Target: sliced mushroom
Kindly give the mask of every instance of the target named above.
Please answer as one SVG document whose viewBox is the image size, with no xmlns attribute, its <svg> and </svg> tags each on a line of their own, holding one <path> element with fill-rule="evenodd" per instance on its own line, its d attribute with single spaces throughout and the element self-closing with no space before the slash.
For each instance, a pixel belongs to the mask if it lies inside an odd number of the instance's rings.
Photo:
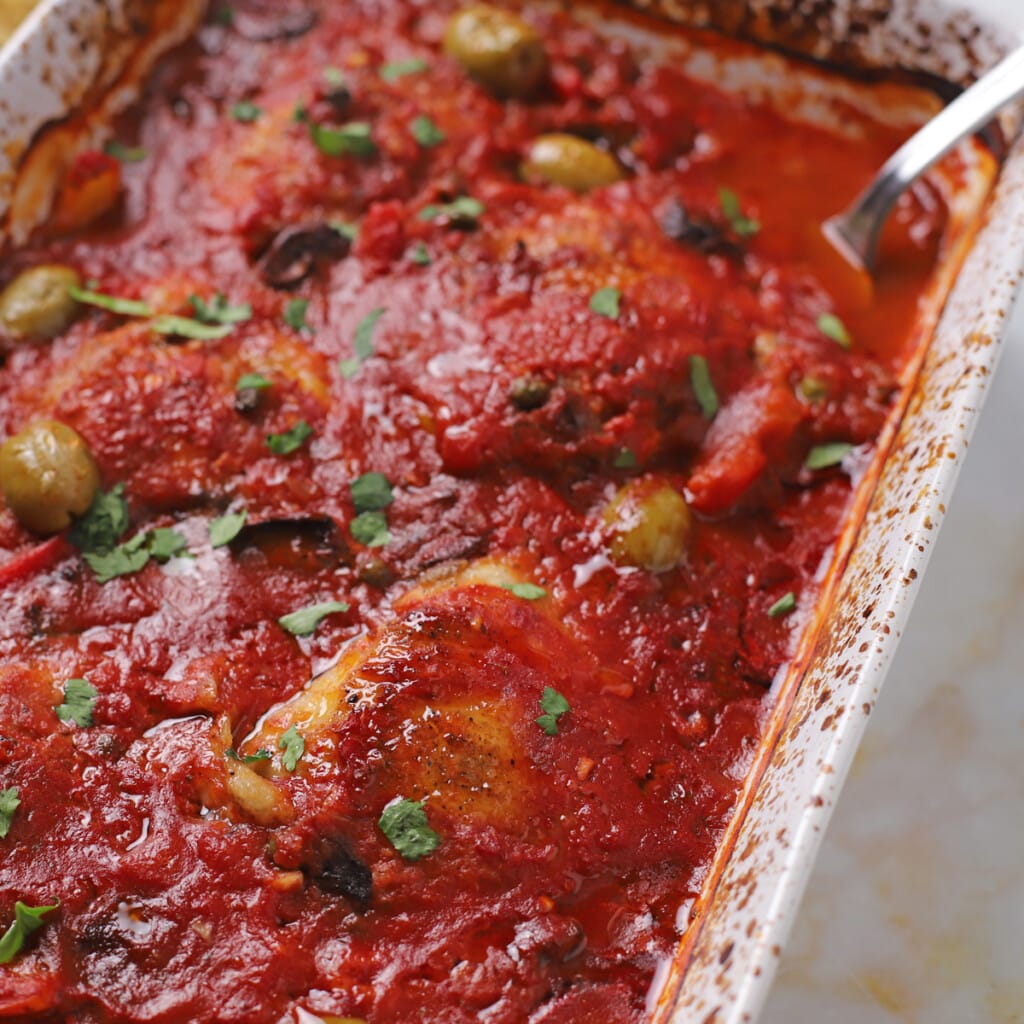
<svg viewBox="0 0 1024 1024">
<path fill-rule="evenodd" d="M 276 289 L 293 289 L 310 275 L 327 264 L 344 258 L 350 250 L 351 242 L 347 237 L 324 222 L 287 227 L 276 235 L 259 261 L 260 272 L 267 284 Z"/>
</svg>

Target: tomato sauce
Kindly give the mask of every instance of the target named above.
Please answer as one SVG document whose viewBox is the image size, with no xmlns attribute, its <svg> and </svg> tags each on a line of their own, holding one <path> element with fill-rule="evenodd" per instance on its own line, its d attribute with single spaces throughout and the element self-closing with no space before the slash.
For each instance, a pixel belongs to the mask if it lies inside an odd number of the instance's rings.
<svg viewBox="0 0 1024 1024">
<path fill-rule="evenodd" d="M 0 924 L 13 920 L 15 901 L 53 908 L 0 973 L 0 1018 L 90 1021 L 642 1022 L 655 970 L 673 954 L 758 740 L 767 696 L 807 620 L 862 468 L 890 410 L 918 306 L 939 247 L 946 207 L 926 185 L 900 203 L 872 298 L 826 269 L 816 229 L 859 190 L 903 134 L 850 108 L 844 131 L 812 127 L 694 77 L 650 42 L 669 35 L 690 52 L 742 56 L 742 45 L 633 19 L 628 36 L 557 8 L 525 12 L 547 48 L 547 77 L 529 101 L 496 99 L 442 50 L 451 5 L 388 0 L 312 5 L 241 0 L 160 63 L 134 112 L 118 125 L 118 205 L 77 231 L 59 218 L 7 261 L 2 281 L 39 262 L 71 265 L 96 293 L 144 301 L 154 314 L 196 317 L 190 296 L 247 307 L 218 338 L 156 333 L 151 320 L 90 306 L 52 343 L 10 345 L 0 376 L 0 429 L 6 436 L 43 417 L 73 426 L 93 452 L 107 492 L 121 484 L 131 521 L 119 542 L 165 527 L 183 538 L 183 551 L 102 582 L 72 538 L 42 539 L 0 513 L 0 785 L 20 800 L 0 845 Z M 636 480 L 686 498 L 686 556 L 655 572 L 617 554 L 607 506 Z M 623 180 L 584 194 L 522 178 L 519 169 L 535 136 L 569 131 L 615 155 Z M 416 804 L 414 834 L 433 848 L 417 856 L 382 828 L 386 809 Z M 70 679 L 85 679 L 95 692 L 82 721 L 58 717 Z M 322 602 L 335 602 L 310 631 L 279 620 Z M 214 547 L 210 522 L 245 510 L 231 540 Z M 369 500 L 352 485 L 372 473 L 386 478 L 385 496 Z M 436 129 L 427 145 L 409 127 L 420 117 Z"/>
</svg>

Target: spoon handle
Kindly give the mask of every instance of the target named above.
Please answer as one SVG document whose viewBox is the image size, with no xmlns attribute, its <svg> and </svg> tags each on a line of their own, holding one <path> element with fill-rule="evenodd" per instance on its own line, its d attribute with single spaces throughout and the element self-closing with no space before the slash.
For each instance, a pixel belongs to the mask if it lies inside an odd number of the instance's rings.
<svg viewBox="0 0 1024 1024">
<path fill-rule="evenodd" d="M 844 212 L 831 219 L 825 226 L 826 233 L 852 261 L 870 271 L 873 267 L 882 226 L 893 205 L 903 190 L 965 137 L 987 124 L 1001 108 L 1024 93 L 1024 46 L 1020 46 L 997 64 L 904 143 L 886 162 L 871 183 Z"/>
</svg>

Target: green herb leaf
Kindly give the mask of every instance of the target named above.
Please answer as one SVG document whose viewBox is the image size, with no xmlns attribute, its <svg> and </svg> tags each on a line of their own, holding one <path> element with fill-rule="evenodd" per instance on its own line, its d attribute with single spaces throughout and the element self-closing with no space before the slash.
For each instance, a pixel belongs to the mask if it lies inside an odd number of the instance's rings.
<svg viewBox="0 0 1024 1024">
<path fill-rule="evenodd" d="M 801 379 L 798 386 L 799 391 L 802 397 L 811 402 L 816 402 L 826 398 L 829 392 L 827 383 L 818 378 L 808 376 Z"/>
<path fill-rule="evenodd" d="M 294 771 L 305 750 L 305 741 L 293 724 L 279 739 L 277 747 L 283 751 L 282 764 L 288 772 Z"/>
<path fill-rule="evenodd" d="M 63 689 L 64 701 L 55 707 L 56 715 L 60 721 L 73 722 L 80 727 L 85 728 L 91 726 L 93 722 L 93 712 L 97 695 L 96 689 L 85 678 L 72 678 L 67 681 Z"/>
<path fill-rule="evenodd" d="M 192 318 L 173 315 L 162 315 L 152 320 L 150 326 L 154 333 L 198 340 L 212 340 L 222 338 L 231 332 L 232 324 L 213 325 L 204 323 Z"/>
<path fill-rule="evenodd" d="M 616 456 L 613 462 L 613 467 L 620 469 L 629 469 L 636 468 L 638 464 L 637 458 L 634 452 L 627 448 L 623 448 Z"/>
<path fill-rule="evenodd" d="M 354 243 L 358 239 L 359 228 L 357 224 L 335 220 L 331 220 L 328 225 L 333 230 L 347 239 L 350 243 Z"/>
<path fill-rule="evenodd" d="M 288 632 L 296 636 L 308 636 L 314 633 L 324 618 L 332 614 L 346 612 L 350 607 L 348 603 L 336 601 L 328 601 L 305 607 L 283 616 L 278 619 L 279 625 Z"/>
<path fill-rule="evenodd" d="M 426 245 L 423 241 L 417 241 L 409 251 L 408 255 L 411 262 L 421 266 L 425 266 L 431 264 L 431 257 L 428 249 Z"/>
<path fill-rule="evenodd" d="M 344 73 L 337 67 L 333 66 L 329 66 L 323 69 L 322 75 L 327 84 L 336 90 L 346 88 L 346 83 Z"/>
<path fill-rule="evenodd" d="M 25 939 L 41 927 L 43 923 L 41 919 L 43 915 L 57 908 L 60 904 L 60 900 L 55 900 L 54 904 L 35 907 L 29 906 L 20 901 L 15 902 L 15 919 L 0 939 L 0 965 L 10 962 L 23 947 Z"/>
<path fill-rule="evenodd" d="M 412 58 L 404 60 L 386 63 L 380 67 L 379 72 L 381 78 L 388 82 L 393 82 L 402 77 L 424 71 L 429 67 L 428 61 L 419 58 Z"/>
<path fill-rule="evenodd" d="M 788 592 L 771 606 L 768 611 L 769 617 L 775 618 L 792 612 L 796 607 L 796 600 L 794 592 Z"/>
<path fill-rule="evenodd" d="M 283 455 L 291 454 L 300 448 L 313 433 L 312 428 L 303 420 L 299 420 L 293 427 L 286 431 L 279 433 L 267 435 L 266 440 L 267 445 L 274 454 Z"/>
<path fill-rule="evenodd" d="M 128 527 L 129 517 L 127 504 L 123 496 L 125 484 L 119 483 L 108 492 L 98 491 L 85 515 L 74 524 L 69 533 L 69 541 L 84 552 L 106 552 L 111 550 Z"/>
<path fill-rule="evenodd" d="M 569 703 L 558 691 L 550 687 L 545 687 L 540 701 L 540 705 L 544 713 L 535 720 L 545 733 L 552 736 L 558 735 L 558 719 L 564 714 L 571 710 Z"/>
<path fill-rule="evenodd" d="M 388 529 L 385 513 L 378 511 L 367 511 L 356 516 L 349 524 L 350 534 L 357 542 L 371 548 L 385 546 L 391 539 Z"/>
<path fill-rule="evenodd" d="M 531 601 L 538 600 L 548 595 L 546 589 L 530 582 L 503 583 L 502 587 L 509 591 L 517 597 Z"/>
<path fill-rule="evenodd" d="M 852 338 L 842 320 L 836 315 L 832 313 L 823 313 L 817 320 L 818 330 L 824 335 L 837 343 L 845 349 L 850 349 L 852 345 Z"/>
<path fill-rule="evenodd" d="M 170 558 L 180 555 L 187 550 L 187 540 L 182 534 L 171 528 L 159 527 L 149 532 L 147 540 L 147 548 L 150 556 L 158 562 L 167 562 Z"/>
<path fill-rule="evenodd" d="M 451 202 L 444 204 L 431 204 L 423 208 L 418 215 L 420 220 L 432 221 L 442 217 L 446 217 L 455 222 L 474 223 L 483 213 L 486 207 L 478 200 L 469 196 L 460 196 Z"/>
<path fill-rule="evenodd" d="M 21 802 L 19 798 L 19 791 L 17 787 L 11 787 L 0 791 L 0 839 L 7 838 L 14 815 Z"/>
<path fill-rule="evenodd" d="M 352 122 L 337 129 L 330 128 L 310 122 L 309 129 L 312 141 L 323 154 L 330 156 L 352 155 L 365 158 L 375 155 L 377 147 L 373 140 L 369 123 L 365 122 Z"/>
<path fill-rule="evenodd" d="M 369 472 L 352 481 L 350 485 L 350 489 L 354 506 L 357 512 L 362 512 L 385 509 L 393 502 L 393 491 L 390 483 L 384 474 L 377 472 Z"/>
<path fill-rule="evenodd" d="M 427 115 L 419 115 L 413 119 L 409 126 L 412 136 L 419 145 L 425 148 L 431 148 L 441 144 L 446 140 L 446 136 Z"/>
<path fill-rule="evenodd" d="M 144 302 L 137 300 L 127 299 L 75 286 L 69 286 L 68 293 L 72 298 L 81 303 L 94 306 L 121 315 L 135 317 L 149 317 L 153 315 L 151 308 Z"/>
<path fill-rule="evenodd" d="M 265 748 L 260 748 L 253 754 L 240 757 L 235 748 L 227 748 L 225 751 L 225 757 L 232 760 L 240 761 L 247 764 L 270 760 L 272 756 L 271 752 Z"/>
<path fill-rule="evenodd" d="M 95 552 L 84 552 L 83 557 L 93 570 L 99 583 L 105 583 L 116 577 L 131 574 L 140 570 L 149 562 L 150 553 L 145 547 L 149 534 L 141 533 L 109 551 Z"/>
<path fill-rule="evenodd" d="M 377 307 L 369 312 L 356 327 L 353 346 L 355 354 L 354 358 L 344 360 L 338 365 L 343 377 L 350 378 L 356 373 L 363 362 L 374 354 L 373 336 L 377 323 L 386 310 L 386 307 Z"/>
<path fill-rule="evenodd" d="M 272 387 L 272 381 L 261 374 L 257 373 L 247 373 L 240 376 L 236 383 L 236 391 L 251 390 L 264 390 Z"/>
<path fill-rule="evenodd" d="M 135 163 L 143 161 L 148 158 L 148 151 L 142 147 L 130 147 L 116 140 L 109 140 L 104 146 L 104 152 L 122 163 Z"/>
<path fill-rule="evenodd" d="M 691 385 L 703 415 L 708 420 L 713 419 L 719 409 L 719 399 L 712 382 L 707 361 L 702 355 L 691 355 L 689 361 Z"/>
<path fill-rule="evenodd" d="M 211 547 L 218 548 L 228 544 L 238 536 L 247 521 L 247 511 L 243 509 L 237 512 L 226 514 L 211 521 L 208 528 Z"/>
<path fill-rule="evenodd" d="M 286 303 L 283 316 L 286 324 L 298 332 L 305 330 L 312 331 L 312 327 L 307 323 L 305 319 L 309 304 L 309 299 L 295 298 Z"/>
<path fill-rule="evenodd" d="M 804 465 L 811 470 L 818 470 L 840 464 L 853 448 L 853 444 L 846 442 L 834 442 L 811 448 Z"/>
<path fill-rule="evenodd" d="M 735 192 L 730 189 L 723 187 L 718 189 L 720 207 L 735 233 L 742 238 L 752 237 L 759 233 L 761 225 L 757 220 L 749 218 L 743 213 L 739 199 Z"/>
<path fill-rule="evenodd" d="M 234 104 L 231 109 L 231 117 L 235 120 L 242 123 L 252 123 L 258 120 L 263 112 L 259 106 L 252 102 L 247 100 L 243 100 Z"/>
<path fill-rule="evenodd" d="M 399 797 L 391 801 L 384 809 L 378 823 L 379 827 L 389 841 L 402 858 L 409 861 L 415 861 L 430 854 L 440 846 L 440 837 L 430 826 L 422 803 Z"/>
<path fill-rule="evenodd" d="M 593 292 L 589 302 L 589 309 L 596 314 L 615 320 L 619 317 L 621 292 L 618 288 L 606 287 Z"/>
<path fill-rule="evenodd" d="M 224 294 L 218 291 L 209 301 L 197 295 L 191 295 L 188 300 L 195 312 L 197 319 L 209 324 L 234 324 L 249 320 L 252 316 L 252 306 L 248 303 L 231 305 Z"/>
</svg>

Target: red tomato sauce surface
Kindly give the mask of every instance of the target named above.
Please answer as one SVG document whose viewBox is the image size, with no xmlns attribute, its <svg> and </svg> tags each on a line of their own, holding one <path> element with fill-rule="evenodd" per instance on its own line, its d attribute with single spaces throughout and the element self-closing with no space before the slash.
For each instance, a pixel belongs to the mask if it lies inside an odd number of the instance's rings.
<svg viewBox="0 0 1024 1024">
<path fill-rule="evenodd" d="M 441 47 L 452 5 L 383 0 L 313 5 L 242 0 L 162 61 L 116 138 L 139 151 L 113 169 L 122 181 L 118 206 L 84 229 L 45 230 L 6 262 L 0 284 L 34 263 L 67 263 L 98 292 L 145 301 L 154 313 L 194 317 L 190 296 L 252 307 L 217 339 L 155 333 L 151 319 L 83 306 L 71 328 L 50 343 L 10 345 L 0 375 L 0 429 L 5 437 L 44 417 L 73 426 L 92 449 L 106 490 L 122 485 L 131 520 L 122 542 L 160 527 L 178 531 L 188 550 L 102 582 L 70 540 L 40 538 L 0 513 L 0 784 L 20 799 L 0 848 L 0 924 L 13 920 L 15 902 L 58 905 L 0 973 L 0 1018 L 92 1022 L 263 1021 L 642 1022 L 653 975 L 676 947 L 758 741 L 766 696 L 809 615 L 852 493 L 892 404 L 919 301 L 937 251 L 946 210 L 924 186 L 901 203 L 874 298 L 866 303 L 822 270 L 816 228 L 860 189 L 902 135 L 851 110 L 847 134 L 811 127 L 696 79 L 640 42 L 670 31 L 637 19 L 629 42 L 562 10 L 525 11 L 545 42 L 549 71 L 529 101 L 498 99 L 473 80 Z M 631 480 L 638 493 L 669 487 L 690 507 L 685 559 L 659 572 L 623 559 L 604 510 Z M 573 132 L 615 155 L 623 180 L 582 195 L 520 175 L 532 139 L 545 132 Z M 379 824 L 399 798 L 421 808 L 437 848 L 406 857 Z M 86 679 L 96 692 L 87 725 L 56 717 L 70 679 Z M 370 472 L 385 476 L 393 501 L 357 508 L 351 484 Z M 321 601 L 344 604 L 298 636 L 278 619 Z M 230 543 L 211 545 L 210 522 L 244 509 L 247 521 Z M 368 125 L 370 147 L 331 155 L 332 138 Z M 745 52 L 736 43 L 678 33 L 687 46 L 729 56 Z M 852 445 L 842 462 L 812 470 L 809 453 L 832 443 Z M 300 700 L 309 682 L 337 699 L 319 718 Z M 289 453 L 267 443 L 303 422 L 310 428 Z M 441 138 L 423 145 L 410 126 L 426 116 Z M 704 359 L 718 410 L 694 387 Z M 569 705 L 543 725 L 548 688 Z M 837 317 L 850 343 L 836 340 L 823 314 Z M 267 386 L 237 388 L 243 374 L 260 374 Z M 397 77 L 382 67 L 419 61 Z"/>
</svg>

